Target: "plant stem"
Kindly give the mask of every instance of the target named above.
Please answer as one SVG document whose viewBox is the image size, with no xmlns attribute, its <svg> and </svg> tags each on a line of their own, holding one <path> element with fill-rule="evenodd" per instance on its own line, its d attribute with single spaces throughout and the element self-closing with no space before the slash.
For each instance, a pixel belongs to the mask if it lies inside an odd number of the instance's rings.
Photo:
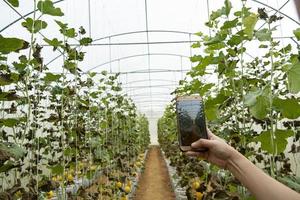
<svg viewBox="0 0 300 200">
<path fill-rule="evenodd" d="M 275 163 L 275 157 L 276 153 L 274 137 L 275 137 L 274 128 L 273 110 L 272 108 L 273 106 L 273 96 L 272 91 L 273 93 L 272 87 L 274 71 L 273 50 L 274 51 L 272 42 L 272 38 L 270 38 L 270 47 L 271 45 L 270 54 L 271 67 L 270 82 L 270 92 L 269 96 L 270 114 L 270 126 L 271 130 L 270 131 L 271 135 L 270 139 L 271 145 L 273 150 L 271 158 L 271 176 L 274 177 L 275 177 L 276 168 Z M 270 32 L 271 30 L 270 23 L 268 23 L 268 26 Z"/>
</svg>

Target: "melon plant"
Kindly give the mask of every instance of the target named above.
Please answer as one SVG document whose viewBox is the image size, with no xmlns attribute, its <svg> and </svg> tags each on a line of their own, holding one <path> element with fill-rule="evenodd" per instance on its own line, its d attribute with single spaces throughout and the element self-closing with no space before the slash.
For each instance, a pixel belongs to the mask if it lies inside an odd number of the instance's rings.
<svg viewBox="0 0 300 200">
<path fill-rule="evenodd" d="M 0 35 L 0 98 L 1 104 L 0 133 L 0 180 L 1 184 L 0 199 L 27 199 L 50 198 L 66 199 L 71 197 L 112 199 L 128 195 L 131 189 L 131 183 L 140 167 L 134 167 L 136 162 L 144 162 L 139 155 L 144 153 L 150 141 L 147 118 L 138 112 L 134 103 L 122 90 L 122 86 L 118 80 L 119 74 L 111 74 L 105 71 L 97 73 L 81 71 L 81 63 L 85 58 L 83 47 L 88 45 L 94 40 L 86 35 L 84 27 L 73 28 L 59 18 L 65 14 L 49 0 L 35 0 L 31 2 L 35 8 L 33 15 L 22 20 L 20 26 L 28 32 L 29 41 L 12 36 Z M 51 48 L 62 55 L 62 61 L 60 66 L 51 66 L 44 62 L 44 48 Z M 47 30 L 49 21 L 44 19 L 46 15 L 51 18 L 60 34 L 58 38 L 46 38 L 43 33 Z M 126 184 L 126 190 L 117 188 L 114 183 L 119 181 Z M 18 6 L 18 1 L 8 1 L 13 6 Z M 68 188 L 78 188 L 74 192 Z M 89 184 L 80 184 L 87 181 Z"/>
<path fill-rule="evenodd" d="M 209 20 L 206 25 L 210 30 L 211 35 L 206 35 L 200 32 L 195 35 L 199 35 L 199 41 L 191 45 L 198 53 L 190 58 L 195 65 L 188 73 L 187 77 L 180 81 L 180 86 L 174 91 L 174 95 L 183 95 L 198 94 L 203 97 L 205 104 L 205 112 L 209 127 L 213 132 L 222 137 L 253 162 L 262 167 L 266 172 L 294 189 L 299 191 L 299 174 L 297 174 L 297 166 L 299 150 L 299 139 L 300 133 L 299 128 L 300 106 L 299 89 L 300 82 L 299 69 L 299 52 L 296 46 L 291 43 L 283 45 L 280 41 L 273 36 L 277 28 L 277 22 L 283 18 L 277 14 L 272 15 L 263 8 L 254 11 L 248 7 L 246 1 L 242 1 L 241 10 L 234 11 L 230 2 L 226 0 L 223 7 L 211 13 Z M 213 166 L 208 167 L 201 161 L 186 158 L 175 150 L 177 145 L 174 105 L 172 103 L 165 111 L 164 115 L 158 123 L 160 142 L 175 166 L 180 165 L 177 169 L 179 174 L 182 178 L 182 186 L 187 188 L 187 193 L 192 195 L 189 180 L 199 176 L 205 183 L 200 192 L 205 192 L 206 198 L 250 198 L 249 193 L 233 179 L 231 175 Z M 194 174 L 196 164 L 192 164 L 192 169 L 184 166 L 194 162 L 199 162 L 203 169 L 201 174 Z M 258 48 L 260 53 L 256 56 L 252 55 L 251 48 Z M 295 40 L 299 40 L 298 29 L 294 31 Z M 168 151 L 169 146 L 174 146 L 173 152 Z M 210 188 L 212 181 L 217 182 L 214 187 Z"/>
</svg>

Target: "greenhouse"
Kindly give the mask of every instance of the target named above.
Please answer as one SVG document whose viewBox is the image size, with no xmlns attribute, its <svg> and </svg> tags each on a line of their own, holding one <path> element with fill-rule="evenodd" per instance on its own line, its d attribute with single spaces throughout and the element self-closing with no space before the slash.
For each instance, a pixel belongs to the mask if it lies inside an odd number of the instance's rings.
<svg viewBox="0 0 300 200">
<path fill-rule="evenodd" d="M 293 0 L 130 0 L 0 0 L 0 99 L 1 103 L 0 132 L 0 200 L 46 200 L 188 200 L 225 199 L 231 200 L 276 199 L 293 200 L 300 199 L 300 0 Z"/>
</svg>

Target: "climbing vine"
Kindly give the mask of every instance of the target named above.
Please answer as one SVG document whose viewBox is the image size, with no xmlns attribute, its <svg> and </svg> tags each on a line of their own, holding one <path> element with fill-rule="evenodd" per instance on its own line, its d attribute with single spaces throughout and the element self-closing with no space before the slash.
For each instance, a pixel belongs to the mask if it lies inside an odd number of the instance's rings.
<svg viewBox="0 0 300 200">
<path fill-rule="evenodd" d="M 209 128 L 215 133 L 226 139 L 229 143 L 251 160 L 260 166 L 272 176 L 278 179 L 294 189 L 299 189 L 299 175 L 297 171 L 297 164 L 300 160 L 296 158 L 299 153 L 299 131 L 300 103 L 299 95 L 300 75 L 299 54 L 292 43 L 284 46 L 273 35 L 277 28 L 277 22 L 283 18 L 276 14 L 272 15 L 264 8 L 259 8 L 256 13 L 247 6 L 247 1 L 241 1 L 241 10 L 234 11 L 230 2 L 226 0 L 223 7 L 211 13 L 209 20 L 206 25 L 211 31 L 211 35 L 206 35 L 200 32 L 195 34 L 199 37 L 199 41 L 191 45 L 200 53 L 191 57 L 191 60 L 195 65 L 173 94 L 180 95 L 199 94 L 203 97 L 205 104 L 205 111 Z M 167 141 L 175 145 L 176 135 L 174 116 L 174 107 L 167 108 L 163 117 L 159 123 L 160 142 Z M 238 191 L 238 197 L 248 199 L 249 195 L 241 186 L 228 181 L 228 174 L 220 179 L 218 183 L 227 183 L 222 187 L 216 186 L 214 195 L 218 195 L 221 189 L 226 197 L 236 198 L 233 192 Z M 179 159 L 175 164 L 194 162 L 187 159 L 179 158 L 179 153 L 170 153 L 170 159 Z M 210 182 L 213 177 L 210 173 L 212 169 L 204 167 L 204 175 L 200 176 L 208 185 L 207 176 L 210 176 Z M 204 187 L 198 190 L 210 197 L 212 191 Z M 299 29 L 295 29 L 294 33 L 296 40 L 299 40 Z M 253 48 L 258 49 L 259 54 L 253 55 Z M 173 128 L 162 128 L 165 122 Z M 188 184 L 185 180 L 182 187 Z M 190 178 L 196 177 L 193 174 Z M 291 162 L 294 163 L 292 169 Z M 184 170 L 188 173 L 192 171 Z"/>
<path fill-rule="evenodd" d="M 83 27 L 73 28 L 58 18 L 65 14 L 49 0 L 33 1 L 35 10 L 32 18 L 28 17 L 21 22 L 21 28 L 25 28 L 30 36 L 29 42 L 17 37 L 0 35 L 0 90 L 1 112 L 0 125 L 1 129 L 0 138 L 0 199 L 28 199 L 53 198 L 64 199 L 76 197 L 95 199 L 99 198 L 106 199 L 121 198 L 126 199 L 132 188 L 132 183 L 136 178 L 138 172 L 142 166 L 143 155 L 150 141 L 149 137 L 148 124 L 146 117 L 138 112 L 132 100 L 123 93 L 122 86 L 118 81 L 119 74 L 110 74 L 105 71 L 98 73 L 93 72 L 83 73 L 79 66 L 85 57 L 85 53 L 82 49 L 93 41 L 90 37 L 85 36 L 86 32 Z M 55 68 L 49 66 L 44 63 L 43 48 L 51 48 L 62 55 L 63 61 L 61 67 Z M 46 38 L 42 33 L 47 30 L 48 22 L 42 20 L 45 15 L 52 17 L 60 33 L 60 37 L 54 38 Z M 8 1 L 14 8 L 19 6 L 19 1 Z M 12 58 L 17 55 L 17 59 Z"/>
</svg>

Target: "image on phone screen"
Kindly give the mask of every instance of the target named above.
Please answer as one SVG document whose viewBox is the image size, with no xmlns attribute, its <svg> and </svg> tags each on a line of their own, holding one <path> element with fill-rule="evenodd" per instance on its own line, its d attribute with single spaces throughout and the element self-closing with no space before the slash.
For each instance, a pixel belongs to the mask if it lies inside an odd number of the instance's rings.
<svg viewBox="0 0 300 200">
<path fill-rule="evenodd" d="M 201 138 L 206 138 L 207 140 L 206 124 L 205 123 L 204 108 L 203 104 L 201 100 L 197 99 L 198 100 L 187 100 L 177 101 L 177 115 L 178 119 L 180 136 L 180 140 L 181 146 L 189 146 L 194 142 Z"/>
</svg>

